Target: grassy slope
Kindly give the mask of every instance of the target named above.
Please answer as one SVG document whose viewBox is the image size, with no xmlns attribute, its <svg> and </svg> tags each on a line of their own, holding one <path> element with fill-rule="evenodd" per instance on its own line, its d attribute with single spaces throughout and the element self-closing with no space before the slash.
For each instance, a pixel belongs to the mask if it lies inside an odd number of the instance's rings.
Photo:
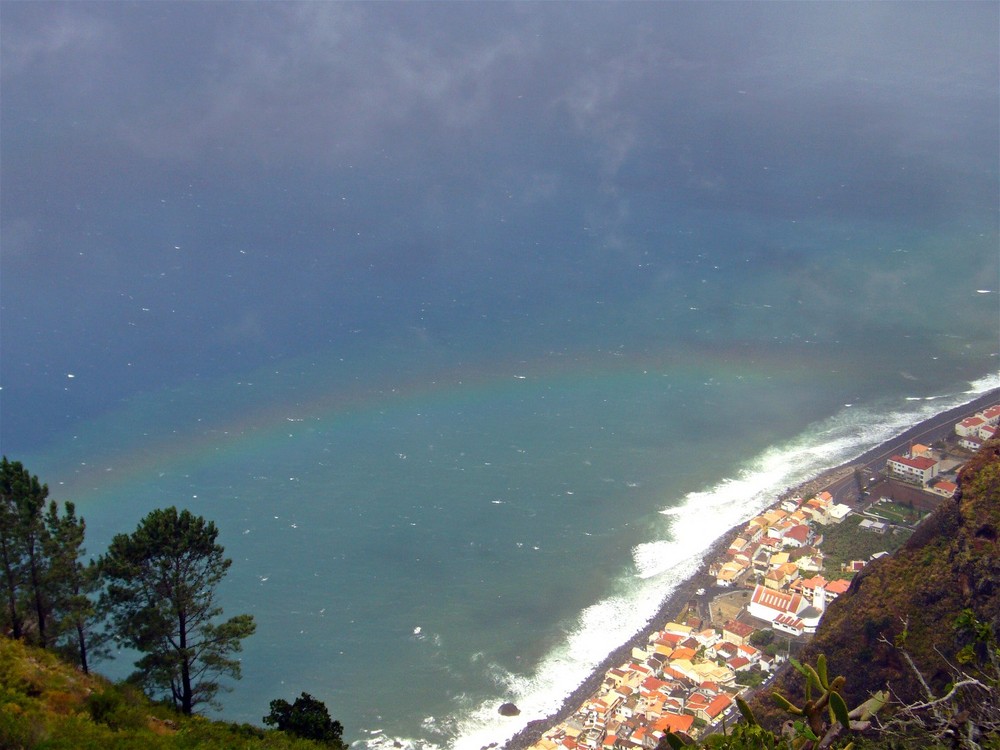
<svg viewBox="0 0 1000 750">
<path fill-rule="evenodd" d="M 98 675 L 84 675 L 51 653 L 0 637 L 0 747 L 11 750 L 86 750 L 90 748 L 105 750 L 170 750 L 180 748 L 233 748 L 289 750 L 314 750 L 323 746 L 309 741 L 297 740 L 277 731 L 265 731 L 256 727 L 211 721 L 200 717 L 183 717 L 164 706 L 154 704 L 139 691 L 114 685 Z"/>
</svg>

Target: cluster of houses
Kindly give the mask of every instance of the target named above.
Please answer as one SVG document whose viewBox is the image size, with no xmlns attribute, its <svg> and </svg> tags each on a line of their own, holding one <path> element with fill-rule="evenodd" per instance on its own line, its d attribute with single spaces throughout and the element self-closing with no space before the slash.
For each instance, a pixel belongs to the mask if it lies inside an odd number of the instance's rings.
<svg viewBox="0 0 1000 750">
<path fill-rule="evenodd" d="M 668 731 L 698 736 L 700 727 L 711 725 L 732 713 L 735 696 L 747 688 L 740 684 L 740 673 L 755 668 L 771 673 L 777 659 L 750 645 L 750 636 L 760 627 L 798 637 L 815 632 L 829 602 L 848 591 L 850 580 L 823 578 L 822 528 L 843 521 L 852 511 L 824 491 L 808 499 L 792 497 L 750 520 L 719 560 L 710 565 L 709 572 L 718 587 L 752 587 L 752 594 L 741 617 L 758 625 L 730 619 L 722 628 L 707 627 L 694 615 L 685 624 L 671 622 L 650 635 L 645 648 L 634 648 L 629 662 L 608 671 L 600 688 L 571 717 L 544 733 L 530 750 L 653 750 Z M 937 479 L 942 464 L 926 446 L 913 444 L 905 455 L 892 456 L 887 463 L 887 473 L 948 497 L 957 489 L 954 483 Z M 954 425 L 962 447 L 974 451 L 996 433 L 1000 419 L 1000 403 Z M 866 517 L 858 529 L 884 534 L 889 525 Z M 852 561 L 843 567 L 849 575 L 862 570 L 866 561 Z"/>
<path fill-rule="evenodd" d="M 600 688 L 568 719 L 549 730 L 532 746 L 533 750 L 579 749 L 586 750 L 653 750 L 668 731 L 697 736 L 699 726 L 711 724 L 732 712 L 735 697 L 745 688 L 739 684 L 739 673 L 757 667 L 769 673 L 774 667 L 774 659 L 748 643 L 754 628 L 738 621 L 730 621 L 720 630 L 705 626 L 694 616 L 686 624 L 671 622 L 650 635 L 646 647 L 633 649 L 631 661 L 608 671 Z"/>
<path fill-rule="evenodd" d="M 942 496 L 952 497 L 957 488 L 954 482 L 942 479 L 935 480 L 942 471 L 943 461 L 926 445 L 915 444 L 904 454 L 892 456 L 886 463 L 887 472 L 894 477 L 920 486 Z M 989 407 L 956 423 L 954 428 L 959 448 L 974 452 L 979 450 L 985 441 L 996 436 L 1000 419 L 1000 403 Z"/>
<path fill-rule="evenodd" d="M 847 580 L 828 581 L 818 573 L 823 570 L 822 527 L 842 522 L 851 512 L 850 507 L 835 502 L 828 491 L 804 501 L 800 496 L 783 500 L 780 505 L 750 520 L 742 532 L 729 546 L 725 559 L 714 562 L 709 569 L 719 587 L 753 585 L 753 593 L 747 608 L 748 615 L 762 622 L 760 626 L 797 636 L 814 632 L 828 602 L 846 591 L 849 584 Z"/>
<path fill-rule="evenodd" d="M 972 416 L 962 420 L 955 425 L 955 432 L 959 439 L 959 446 L 971 451 L 978 451 L 985 441 L 996 436 L 1000 417 L 1000 404 L 996 404 Z"/>
<path fill-rule="evenodd" d="M 821 527 L 833 523 L 840 523 L 852 512 L 848 506 L 834 502 L 831 494 L 825 491 L 803 502 L 801 498 L 786 499 L 778 506 L 751 519 L 743 531 L 730 545 L 724 559 L 714 562 L 709 569 L 719 587 L 746 585 L 748 581 L 760 581 L 761 585 L 776 590 L 787 588 L 804 574 L 818 573 L 823 567 L 822 554 L 819 549 L 823 539 Z"/>
<path fill-rule="evenodd" d="M 532 750 L 634 750 L 652 750 L 667 732 L 682 732 L 696 737 L 700 726 L 711 725 L 732 710 L 735 696 L 746 688 L 740 684 L 740 673 L 754 668 L 770 673 L 776 660 L 748 642 L 757 627 L 738 620 L 729 620 L 722 628 L 704 627 L 701 621 L 694 617 L 685 624 L 672 622 L 650 635 L 646 647 L 633 649 L 631 661 L 607 672 L 601 688 L 568 719 L 545 733 Z M 849 507 L 835 503 L 830 493 L 824 492 L 807 500 L 792 498 L 750 520 L 721 560 L 715 561 L 708 570 L 719 586 L 748 585 L 748 578 L 758 581 L 746 611 L 763 626 L 794 635 L 814 632 L 828 600 L 846 591 L 849 581 L 828 581 L 817 573 L 823 569 L 821 526 L 842 521 L 850 512 Z"/>
</svg>

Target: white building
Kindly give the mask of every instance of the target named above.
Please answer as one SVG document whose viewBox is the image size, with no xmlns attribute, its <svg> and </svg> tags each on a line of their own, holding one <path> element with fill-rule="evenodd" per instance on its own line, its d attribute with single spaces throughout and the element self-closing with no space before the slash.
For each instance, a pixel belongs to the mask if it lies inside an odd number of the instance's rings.
<svg viewBox="0 0 1000 750">
<path fill-rule="evenodd" d="M 771 623 L 778 615 L 796 615 L 808 606 L 808 602 L 800 593 L 790 593 L 769 588 L 759 584 L 755 588 L 750 602 L 748 606 L 748 611 L 752 616 Z"/>
<path fill-rule="evenodd" d="M 932 458 L 926 457 L 918 457 L 914 458 L 897 455 L 889 459 L 886 466 L 890 472 L 905 480 L 918 482 L 922 485 L 928 484 L 933 477 L 937 475 L 938 462 Z"/>
</svg>

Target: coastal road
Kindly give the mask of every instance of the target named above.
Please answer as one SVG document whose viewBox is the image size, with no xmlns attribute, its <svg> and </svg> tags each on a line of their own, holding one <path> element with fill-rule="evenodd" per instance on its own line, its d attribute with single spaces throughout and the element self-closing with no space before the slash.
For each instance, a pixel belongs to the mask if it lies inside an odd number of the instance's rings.
<svg viewBox="0 0 1000 750">
<path fill-rule="evenodd" d="M 906 452 L 912 443 L 919 442 L 927 444 L 944 439 L 953 433 L 955 423 L 984 409 L 1000 400 L 1000 391 L 993 391 L 967 404 L 944 412 L 914 426 L 900 435 L 881 444 L 863 454 L 850 464 L 862 467 L 866 474 L 878 474 L 884 467 L 886 462 L 891 456 Z M 838 503 L 857 496 L 858 489 L 854 473 L 836 480 L 823 488 L 831 494 Z"/>
</svg>

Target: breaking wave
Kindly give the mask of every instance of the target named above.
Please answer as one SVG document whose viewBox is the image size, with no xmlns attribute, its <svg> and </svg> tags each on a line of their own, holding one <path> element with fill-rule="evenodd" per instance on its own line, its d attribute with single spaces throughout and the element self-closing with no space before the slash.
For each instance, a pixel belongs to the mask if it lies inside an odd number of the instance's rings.
<svg viewBox="0 0 1000 750">
<path fill-rule="evenodd" d="M 530 675 L 499 671 L 497 682 L 504 688 L 501 694 L 454 718 L 454 739 L 443 744 L 456 750 L 478 750 L 493 743 L 502 744 L 530 722 L 557 713 L 568 694 L 581 684 L 615 648 L 628 641 L 654 617 L 662 601 L 699 568 L 708 549 L 723 533 L 769 506 L 780 493 L 826 470 L 849 461 L 921 421 L 971 401 L 1000 386 L 1000 373 L 969 382 L 969 389 L 959 393 L 927 396 L 904 401 L 905 407 L 884 410 L 849 405 L 830 418 L 815 424 L 789 443 L 769 449 L 748 463 L 738 475 L 721 481 L 707 490 L 689 493 L 679 503 L 664 509 L 665 538 L 638 545 L 633 551 L 634 574 L 621 579 L 617 594 L 591 605 L 581 612 L 566 639 L 547 655 Z M 496 708 L 505 700 L 513 700 L 522 711 L 518 717 L 500 717 Z"/>
</svg>

